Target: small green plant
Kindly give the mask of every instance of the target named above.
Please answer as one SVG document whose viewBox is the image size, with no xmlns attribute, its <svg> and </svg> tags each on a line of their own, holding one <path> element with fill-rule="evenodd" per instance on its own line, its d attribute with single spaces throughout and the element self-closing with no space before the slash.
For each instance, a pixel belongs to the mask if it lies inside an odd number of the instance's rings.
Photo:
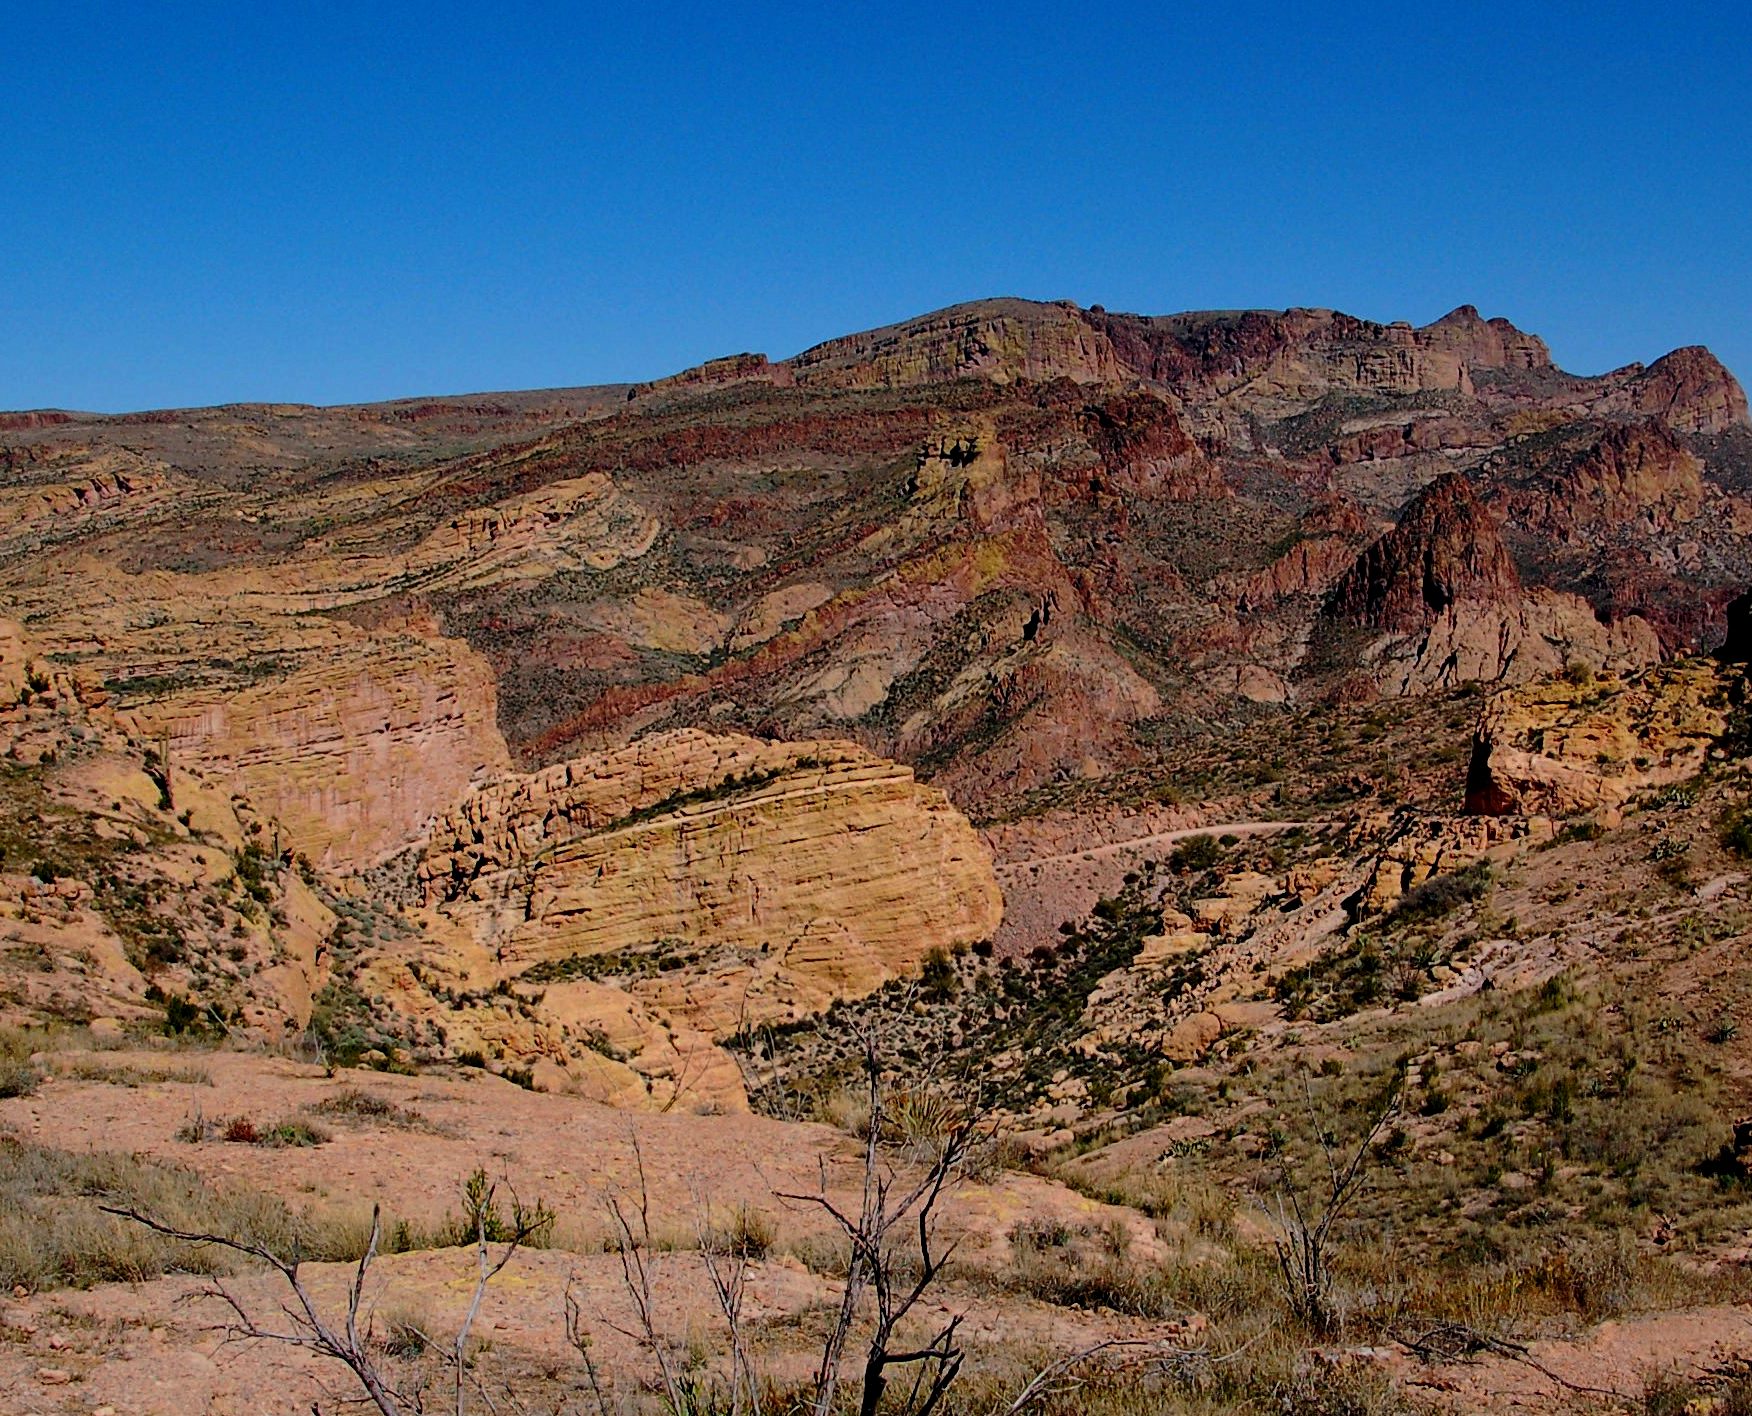
<svg viewBox="0 0 1752 1416">
<path fill-rule="evenodd" d="M 496 1185 L 483 1167 L 477 1167 L 463 1183 L 463 1211 L 441 1227 L 439 1242 L 446 1246 L 469 1246 L 484 1238 L 488 1243 L 507 1243 L 516 1237 L 525 1247 L 542 1247 L 550 1242 L 556 1217 L 551 1209 L 540 1199 L 528 1206 L 513 1194 L 511 1215 L 508 1220 L 499 1205 Z"/>
</svg>

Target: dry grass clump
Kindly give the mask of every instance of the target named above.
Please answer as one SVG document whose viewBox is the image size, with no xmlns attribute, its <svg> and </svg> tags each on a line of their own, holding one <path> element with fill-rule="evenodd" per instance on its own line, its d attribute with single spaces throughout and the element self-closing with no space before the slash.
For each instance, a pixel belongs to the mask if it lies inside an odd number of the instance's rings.
<svg viewBox="0 0 1752 1416">
<path fill-rule="evenodd" d="M 367 1237 L 360 1223 L 292 1211 L 280 1199 L 254 1192 L 217 1188 L 187 1171 L 110 1153 L 76 1154 L 0 1136 L 0 1287 L 86 1286 L 102 1281 L 141 1281 L 174 1272 L 206 1273 L 226 1270 L 230 1265 L 218 1251 L 170 1241 L 102 1212 L 101 1205 L 135 1208 L 181 1228 L 243 1237 L 288 1251 L 295 1247 L 312 1259 L 356 1259 Z"/>
<path fill-rule="evenodd" d="M 1430 1408 L 1397 1392 L 1388 1376 L 1363 1364 L 1328 1364 L 1310 1360 L 1304 1341 L 1283 1328 L 1261 1325 L 1243 1332 L 1221 1333 L 1214 1330 L 1183 1340 L 1106 1350 L 1068 1368 L 1025 1409 L 1048 1416 L 1233 1416 L 1237 1413 L 1271 1413 L 1275 1416 L 1429 1416 Z M 1004 1412 L 1033 1375 L 1066 1353 L 1010 1349 L 970 1355 L 969 1369 L 955 1388 L 952 1409 L 957 1412 Z"/>
<path fill-rule="evenodd" d="M 18 1028 L 0 1028 L 0 1099 L 20 1097 L 33 1094 L 42 1081 L 42 1072 L 31 1059 L 36 1049 L 33 1036 Z"/>
<path fill-rule="evenodd" d="M 0 1058 L 0 1100 L 33 1095 L 42 1081 L 42 1073 L 29 1059 Z"/>
<path fill-rule="evenodd" d="M 242 1116 L 225 1119 L 208 1119 L 198 1109 L 175 1133 L 177 1139 L 186 1143 L 197 1144 L 215 1140 L 231 1143 L 284 1148 L 309 1147 L 327 1143 L 333 1138 L 327 1130 L 304 1118 L 294 1117 L 264 1125 Z"/>
<path fill-rule="evenodd" d="M 213 1079 L 206 1067 L 122 1064 L 111 1065 L 95 1058 L 75 1056 L 54 1061 L 55 1076 L 71 1080 L 88 1081 L 131 1088 L 162 1084 L 213 1086 Z"/>
<path fill-rule="evenodd" d="M 346 1087 L 306 1108 L 310 1112 L 342 1124 L 353 1123 L 413 1131 L 434 1132 L 439 1129 L 417 1110 L 402 1106 L 390 1099 L 359 1087 Z"/>
<path fill-rule="evenodd" d="M 710 1252 L 755 1261 L 765 1259 L 774 1249 L 778 1241 L 777 1228 L 771 1216 L 746 1204 L 740 1204 L 728 1215 L 710 1220 L 704 1227 L 700 1239 L 700 1247 Z"/>
</svg>

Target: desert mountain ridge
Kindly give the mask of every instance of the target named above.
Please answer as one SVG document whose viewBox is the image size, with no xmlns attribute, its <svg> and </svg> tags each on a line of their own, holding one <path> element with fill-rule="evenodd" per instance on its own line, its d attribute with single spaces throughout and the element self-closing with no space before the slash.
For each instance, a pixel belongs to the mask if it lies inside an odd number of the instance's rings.
<svg viewBox="0 0 1752 1416">
<path fill-rule="evenodd" d="M 0 414 L 0 1181 L 65 1241 L 3 1244 L 0 1393 L 72 1386 L 133 1410 L 110 1356 L 124 1350 L 173 1397 L 244 1410 L 267 1368 L 233 1386 L 195 1328 L 161 1322 L 189 1286 L 182 1249 L 129 1250 L 91 1203 L 90 1170 L 329 1214 L 385 1198 L 398 1278 L 448 1313 L 459 1293 L 446 1195 L 471 1168 L 576 1208 L 645 1174 L 667 1219 L 698 1210 L 664 1297 L 709 1326 L 714 1255 L 749 1264 L 764 1361 L 796 1368 L 835 1292 L 834 1230 L 795 1217 L 800 1186 L 851 1195 L 860 1163 L 918 1168 L 974 1117 L 989 1147 L 946 1206 L 964 1255 L 945 1291 L 985 1355 L 1118 1343 L 1101 1391 L 1283 1411 L 1542 1408 L 1580 1382 L 1631 1393 L 1653 1352 L 1685 1351 L 1710 1392 L 1735 1390 L 1747 1299 L 1752 885 L 1752 425 L 1741 385 L 1700 347 L 1590 378 L 1558 370 L 1541 339 L 1466 306 L 1417 328 L 1313 309 L 1132 316 L 1060 302 L 985 300 L 823 343 L 784 361 L 740 354 L 646 383 L 322 408 L 255 404 L 125 415 Z M 574 1351 L 533 1317 L 581 1294 L 604 1328 L 613 1409 L 644 1409 L 643 1363 L 680 1339 L 636 1334 L 604 1235 L 579 1228 L 488 1305 L 497 1334 L 483 1364 L 545 1393 Z M 1333 1125 L 1364 1148 L 1370 1183 L 1309 1293 L 1273 1278 L 1286 1186 L 1326 1173 Z M 874 1037 L 895 1111 L 874 1121 L 858 1088 Z M 1376 1404 L 1295 1407 L 1287 1394 L 1338 1391 Z M 695 1342 L 698 1381 L 720 1382 L 720 1352 Z M 384 1361 L 437 1361 L 411 1339 Z M 995 1355 L 978 1380 L 1018 1388 Z M 713 1239 L 733 1204 L 740 1248 Z"/>
</svg>

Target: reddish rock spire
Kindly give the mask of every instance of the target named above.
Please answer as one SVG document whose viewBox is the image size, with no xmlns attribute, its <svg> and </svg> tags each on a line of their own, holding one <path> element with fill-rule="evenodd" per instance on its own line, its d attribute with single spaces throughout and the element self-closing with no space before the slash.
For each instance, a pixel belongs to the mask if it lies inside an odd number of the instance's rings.
<svg viewBox="0 0 1752 1416">
<path fill-rule="evenodd" d="M 1448 472 L 1431 483 L 1408 506 L 1398 526 L 1367 547 L 1333 589 L 1326 606 L 1326 614 L 1381 630 L 1412 630 L 1423 627 L 1456 600 L 1499 600 L 1518 593 L 1520 580 L 1494 522 L 1462 475 Z"/>
</svg>

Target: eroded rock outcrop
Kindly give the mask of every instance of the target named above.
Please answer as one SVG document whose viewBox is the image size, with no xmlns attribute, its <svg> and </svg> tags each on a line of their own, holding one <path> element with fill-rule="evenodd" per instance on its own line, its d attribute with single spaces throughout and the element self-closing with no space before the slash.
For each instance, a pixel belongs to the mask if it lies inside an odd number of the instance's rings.
<svg viewBox="0 0 1752 1416">
<path fill-rule="evenodd" d="M 427 905 L 479 922 L 506 963 L 516 965 L 637 948 L 674 939 L 768 955 L 803 978 L 823 971 L 860 973 L 876 981 L 908 971 L 930 947 L 969 943 L 994 931 L 1001 910 L 985 846 L 941 794 L 916 782 L 911 771 L 844 742 L 775 743 L 682 730 L 644 738 L 619 751 L 501 780 L 471 795 L 435 829 L 419 870 Z M 848 948 L 836 959 L 813 946 L 823 929 L 843 934 Z M 839 996 L 846 979 L 832 979 L 826 996 Z"/>
<path fill-rule="evenodd" d="M 801 1017 L 915 971 L 928 950 L 961 947 L 994 934 L 1003 910 L 987 847 L 939 791 L 917 784 L 910 770 L 844 742 L 776 743 L 683 730 L 646 737 L 621 750 L 502 780 L 470 795 L 435 831 L 417 873 L 434 934 L 474 941 L 473 979 L 516 979 L 545 990 L 558 984 L 579 1031 L 606 1034 L 633 1073 L 661 1076 L 671 1096 L 681 1071 L 701 1076 L 708 1060 L 721 1083 L 725 1059 L 715 1050 L 685 1067 L 671 1062 L 675 1029 L 718 1042 L 746 1027 Z"/>
<path fill-rule="evenodd" d="M 604 571 L 647 552 L 660 529 L 657 521 L 617 489 L 610 478 L 599 473 L 549 484 L 537 491 L 458 516 L 426 536 L 407 559 L 406 572 L 424 589 L 478 587 L 506 580 L 534 578 L 575 570 Z"/>
<path fill-rule="evenodd" d="M 323 974 L 318 955 L 335 919 L 308 878 L 293 867 L 278 824 L 262 816 L 231 784 L 185 764 L 167 768 L 157 749 L 107 708 L 105 693 L 39 656 L 16 622 L 0 619 L 0 755 L 8 766 L 0 782 L 0 1022 L 40 1021 L 43 1016 L 92 1022 L 101 1030 L 132 1022 L 157 1030 L 172 998 L 188 1011 L 174 1025 L 219 1028 L 236 1037 L 280 1039 L 307 1026 Z"/>
<path fill-rule="evenodd" d="M 1694 433 L 1719 433 L 1735 425 L 1744 426 L 1749 420 L 1747 396 L 1735 378 L 1706 347 L 1688 346 L 1670 352 L 1646 368 L 1631 366 L 1621 387 L 1597 402 L 1601 411 L 1624 411 L 1658 416 L 1675 428 Z"/>
<path fill-rule="evenodd" d="M 1710 661 L 1689 660 L 1666 664 L 1629 678 L 1574 676 L 1538 682 L 1498 694 L 1487 709 L 1476 736 L 1466 792 L 1466 811 L 1483 815 L 1530 814 L 1565 816 L 1599 809 L 1614 810 L 1643 789 L 1686 780 L 1698 772 L 1729 723 L 1726 673 Z"/>
<path fill-rule="evenodd" d="M 1497 602 L 1516 596 L 1521 581 L 1495 524 L 1463 475 L 1446 473 L 1413 499 L 1396 527 L 1369 546 L 1332 588 L 1326 606 L 1327 615 L 1376 629 L 1406 631 L 1425 626 L 1459 600 Z"/>
<path fill-rule="evenodd" d="M 1595 671 L 1631 673 L 1660 661 L 1664 653 L 1657 629 L 1641 616 L 1629 615 L 1610 623 L 1601 620 L 1590 605 L 1578 596 L 1537 588 L 1505 602 L 1459 601 L 1446 608 L 1425 630 L 1407 635 L 1384 637 L 1362 651 L 1361 660 L 1382 692 L 1393 695 L 1452 689 L 1466 683 L 1512 684 L 1562 672 L 1574 663 Z"/>
<path fill-rule="evenodd" d="M 317 862 L 352 868 L 369 865 L 412 844 L 430 822 L 486 775 L 505 770 L 510 761 L 496 725 L 494 680 L 484 660 L 457 641 L 399 633 L 367 634 L 340 628 L 325 652 L 311 655 L 285 676 L 236 691 L 194 690 L 138 707 L 136 717 L 150 736 L 167 740 L 173 759 L 197 762 L 213 772 L 230 772 L 264 810 L 282 820 L 297 848 Z"/>
<path fill-rule="evenodd" d="M 1560 439 L 1530 455 L 1530 466 L 1492 497 L 1506 520 L 1537 535 L 1569 545 L 1595 544 L 1622 534 L 1670 532 L 1695 520 L 1704 503 L 1702 464 L 1663 423 L 1651 420 L 1592 429 L 1588 434 Z"/>
</svg>

